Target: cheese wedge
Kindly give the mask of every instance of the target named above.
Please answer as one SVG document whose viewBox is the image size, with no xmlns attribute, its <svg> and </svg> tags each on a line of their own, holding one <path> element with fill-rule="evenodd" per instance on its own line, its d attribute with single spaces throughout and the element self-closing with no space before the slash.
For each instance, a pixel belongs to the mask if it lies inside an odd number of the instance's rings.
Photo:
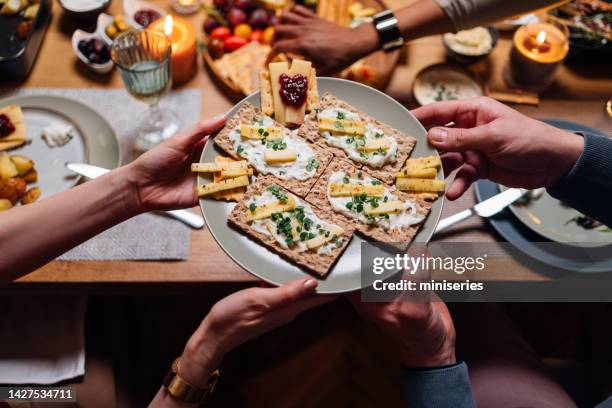
<svg viewBox="0 0 612 408">
<path fill-rule="evenodd" d="M 191 172 L 200 172 L 204 173 L 213 172 L 220 172 L 225 170 L 246 169 L 248 168 L 248 162 L 244 160 L 242 161 L 237 161 L 218 163 L 192 163 L 191 168 Z"/>
<path fill-rule="evenodd" d="M 206 185 L 202 185 L 197 187 L 198 196 L 203 196 L 226 190 L 233 189 L 237 187 L 247 186 L 249 184 L 249 180 L 247 176 L 240 176 L 240 177 L 224 180 L 223 181 L 210 183 Z"/>
<path fill-rule="evenodd" d="M 391 141 L 386 138 L 381 138 L 377 139 L 367 139 L 364 144 L 358 145 L 357 150 L 364 152 L 368 152 L 385 151 L 390 149 L 391 145 Z"/>
<path fill-rule="evenodd" d="M 299 107 L 290 106 L 286 106 L 285 119 L 286 123 L 297 124 L 302 124 L 304 121 L 305 112 L 306 108 L 306 101 L 305 103 Z M 293 59 L 289 73 L 291 75 L 303 75 L 307 81 L 310 76 L 312 65 L 311 61 L 306 61 L 298 59 Z M 308 99 L 308 92 L 306 88 L 306 100 Z"/>
<path fill-rule="evenodd" d="M 290 147 L 282 150 L 278 150 L 266 149 L 264 153 L 264 160 L 269 164 L 274 164 L 291 162 L 297 160 L 297 152 L 295 148 Z"/>
<path fill-rule="evenodd" d="M 367 203 L 364 210 L 364 215 L 381 215 L 386 214 L 399 213 L 404 210 L 404 203 L 398 200 L 394 200 L 394 201 L 379 203 L 378 207 L 374 207 Z"/>
<path fill-rule="evenodd" d="M 240 134 L 243 139 L 261 140 L 261 139 L 265 138 L 269 140 L 274 139 L 278 139 L 283 137 L 283 129 L 280 127 L 265 127 L 256 125 L 252 125 L 242 124 L 240 127 Z"/>
<path fill-rule="evenodd" d="M 289 66 L 288 62 L 282 61 L 284 62 L 274 62 L 269 64 L 270 81 L 272 92 L 274 108 L 274 116 L 277 121 L 282 124 L 286 124 L 285 118 L 285 114 L 286 110 L 280 96 L 280 83 L 279 79 L 281 74 L 289 72 Z"/>
<path fill-rule="evenodd" d="M 328 236 L 323 235 L 319 235 L 314 238 L 305 241 L 307 248 L 312 249 L 316 249 L 320 247 L 330 241 L 335 237 L 341 236 L 344 232 L 342 228 L 334 225 L 331 229 Z"/>
<path fill-rule="evenodd" d="M 264 70 L 259 73 L 260 95 L 260 103 L 261 109 L 264 114 L 271 117 L 274 113 L 274 103 L 271 84 L 270 79 L 270 74 L 268 70 Z"/>
<path fill-rule="evenodd" d="M 270 217 L 274 213 L 281 213 L 293 210 L 296 206 L 296 203 L 293 197 L 288 196 L 287 201 L 282 203 L 277 201 L 262 205 L 256 207 L 254 211 L 247 210 L 247 219 L 251 221 L 263 219 Z"/>
<path fill-rule="evenodd" d="M 444 180 L 421 179 L 413 178 L 398 178 L 396 181 L 396 187 L 400 190 L 404 191 L 417 192 L 444 192 L 445 188 L 445 184 Z"/>
<path fill-rule="evenodd" d="M 341 119 L 326 117 L 319 117 L 318 121 L 319 123 L 319 131 L 327 131 L 349 135 L 357 135 L 361 136 L 365 134 L 365 122 L 358 120 Z"/>
<path fill-rule="evenodd" d="M 432 179 L 436 178 L 437 172 L 436 168 L 427 168 L 410 167 L 402 169 L 400 172 L 396 172 L 396 178 L 421 178 Z"/>
<path fill-rule="evenodd" d="M 378 185 L 365 185 L 351 184 L 331 183 L 329 187 L 330 189 L 330 195 L 333 197 L 347 197 L 360 195 L 365 194 L 370 197 L 378 197 L 382 198 L 384 195 L 384 187 L 382 184 Z"/>
<path fill-rule="evenodd" d="M 236 169 L 230 169 L 221 171 L 219 175 L 220 180 L 224 180 L 232 178 L 234 178 L 242 176 L 252 176 L 253 174 L 253 169 L 249 168 L 238 168 Z"/>
<path fill-rule="evenodd" d="M 441 166 L 441 161 L 439 156 L 434 155 L 430 156 L 412 159 L 407 160 L 406 165 L 405 163 L 404 168 L 437 168 Z"/>
</svg>

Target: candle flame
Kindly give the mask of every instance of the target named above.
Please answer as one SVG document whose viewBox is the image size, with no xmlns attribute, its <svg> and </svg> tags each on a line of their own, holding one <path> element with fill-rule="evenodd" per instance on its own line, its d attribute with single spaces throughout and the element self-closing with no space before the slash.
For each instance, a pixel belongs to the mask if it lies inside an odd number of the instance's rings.
<svg viewBox="0 0 612 408">
<path fill-rule="evenodd" d="M 173 20 L 171 15 L 170 14 L 165 18 L 164 23 L 164 32 L 168 37 L 172 36 L 173 30 Z"/>
<path fill-rule="evenodd" d="M 537 43 L 540 44 L 544 44 L 546 39 L 546 32 L 544 31 L 540 31 L 537 36 L 536 39 Z"/>
</svg>

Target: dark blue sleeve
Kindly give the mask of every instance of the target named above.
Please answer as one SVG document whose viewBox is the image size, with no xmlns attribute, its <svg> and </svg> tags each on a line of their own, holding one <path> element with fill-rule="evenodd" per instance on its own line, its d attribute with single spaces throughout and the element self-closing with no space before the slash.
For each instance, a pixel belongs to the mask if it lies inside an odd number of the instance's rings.
<svg viewBox="0 0 612 408">
<path fill-rule="evenodd" d="M 585 214 L 596 219 L 612 228 L 612 139 L 604 137 L 586 133 L 584 150 L 575 165 L 564 178 L 548 189 L 549 194 Z"/>
<path fill-rule="evenodd" d="M 427 369 L 414 369 L 404 368 L 403 373 L 403 379 L 405 399 L 407 408 L 472 408 L 476 406 L 472 395 L 467 366 L 464 361 L 450 366 Z"/>
</svg>

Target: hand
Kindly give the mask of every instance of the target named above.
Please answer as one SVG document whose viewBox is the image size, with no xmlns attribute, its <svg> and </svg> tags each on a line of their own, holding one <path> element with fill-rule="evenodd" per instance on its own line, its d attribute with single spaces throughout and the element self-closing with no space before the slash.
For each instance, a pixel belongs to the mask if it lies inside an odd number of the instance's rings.
<svg viewBox="0 0 612 408">
<path fill-rule="evenodd" d="M 225 353 L 249 340 L 280 326 L 288 323 L 303 311 L 333 300 L 333 296 L 313 295 L 318 282 L 311 278 L 303 278 L 275 288 L 251 288 L 237 292 L 216 303 L 187 343 L 180 362 L 180 375 L 193 385 L 203 387 L 211 373 L 218 367 Z"/>
<path fill-rule="evenodd" d="M 429 130 L 428 135 L 429 142 L 441 151 L 444 169 L 446 174 L 459 169 L 445 196 L 451 200 L 457 199 L 467 190 L 472 183 L 480 178 L 486 178 L 510 187 L 534 188 L 551 186 L 562 178 L 572 167 L 580 156 L 584 147 L 583 138 L 579 136 L 527 117 L 512 109 L 490 98 L 481 97 L 467 100 L 435 103 L 418 108 L 412 112 L 425 127 L 442 126 L 454 121 L 454 128 L 435 127 Z"/>
<path fill-rule="evenodd" d="M 198 162 L 208 135 L 220 129 L 225 124 L 225 116 L 221 115 L 209 120 L 203 121 L 189 129 L 169 139 L 147 152 L 125 167 L 126 176 L 136 192 L 137 206 L 141 211 L 164 210 L 192 207 L 198 204 L 195 184 L 196 176 L 190 169 L 191 163 Z"/>
<path fill-rule="evenodd" d="M 379 46 L 378 34 L 372 24 L 364 24 L 354 29 L 346 28 L 320 18 L 308 9 L 302 6 L 296 6 L 290 11 L 283 12 L 275 28 L 274 44 L 269 59 L 270 60 L 279 53 L 290 53 L 299 55 L 308 60 L 312 61 L 319 75 L 326 75 L 338 73 L 359 59 L 377 50 Z"/>
<path fill-rule="evenodd" d="M 430 301 L 429 293 L 427 299 L 414 300 L 407 296 L 400 296 L 395 301 L 387 303 L 369 302 L 362 302 L 360 292 L 354 292 L 347 297 L 357 311 L 363 318 L 372 322 L 379 327 L 389 340 L 394 343 L 397 347 L 401 364 L 406 367 L 416 368 L 437 367 L 456 363 L 455 352 L 455 331 L 451 317 L 445 304 L 441 301 Z"/>
</svg>

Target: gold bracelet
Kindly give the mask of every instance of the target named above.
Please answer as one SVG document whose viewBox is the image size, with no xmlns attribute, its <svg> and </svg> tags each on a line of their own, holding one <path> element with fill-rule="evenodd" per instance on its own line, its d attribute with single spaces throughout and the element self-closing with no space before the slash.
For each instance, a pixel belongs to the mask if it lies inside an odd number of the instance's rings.
<svg viewBox="0 0 612 408">
<path fill-rule="evenodd" d="M 209 378 L 206 386 L 201 389 L 194 386 L 183 379 L 179 374 L 179 370 L 180 356 L 174 360 L 169 371 L 164 379 L 163 384 L 169 394 L 180 401 L 187 403 L 196 404 L 203 403 L 206 398 L 212 394 L 217 384 L 220 374 L 218 369 L 213 372 Z"/>
</svg>

